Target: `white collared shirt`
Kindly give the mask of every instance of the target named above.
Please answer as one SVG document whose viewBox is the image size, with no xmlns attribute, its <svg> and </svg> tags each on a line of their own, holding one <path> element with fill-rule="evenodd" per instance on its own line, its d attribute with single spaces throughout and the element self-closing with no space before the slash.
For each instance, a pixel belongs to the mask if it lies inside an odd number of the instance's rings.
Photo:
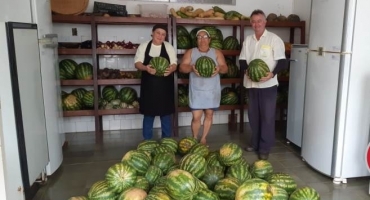
<svg viewBox="0 0 370 200">
<path fill-rule="evenodd" d="M 239 58 L 241 60 L 245 60 L 249 63 L 253 60 L 259 58 L 266 62 L 271 72 L 273 71 L 277 64 L 277 60 L 281 59 L 285 59 L 285 48 L 284 43 L 280 37 L 273 33 L 266 30 L 266 29 L 258 41 L 255 34 L 247 36 L 244 41 L 241 52 Z M 278 85 L 277 75 L 265 82 L 254 82 L 250 80 L 246 77 L 244 77 L 244 86 L 247 88 L 266 88 Z"/>
</svg>

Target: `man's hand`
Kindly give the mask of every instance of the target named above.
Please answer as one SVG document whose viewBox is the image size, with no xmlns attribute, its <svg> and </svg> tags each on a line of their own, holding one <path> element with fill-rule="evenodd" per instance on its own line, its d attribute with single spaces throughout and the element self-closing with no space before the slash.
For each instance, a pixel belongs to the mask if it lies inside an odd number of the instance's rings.
<svg viewBox="0 0 370 200">
<path fill-rule="evenodd" d="M 171 74 L 171 73 L 175 71 L 175 67 L 171 67 L 173 66 L 171 65 L 168 67 L 167 67 L 164 73 L 164 75 L 165 77 Z"/>
<path fill-rule="evenodd" d="M 248 74 L 248 70 L 245 70 L 245 75 L 248 80 L 251 80 Z"/>
<path fill-rule="evenodd" d="M 218 74 L 219 74 L 219 72 L 220 68 L 217 66 L 216 66 L 214 71 L 212 75 L 210 76 L 212 77 Z"/>
<path fill-rule="evenodd" d="M 267 72 L 265 77 L 262 77 L 260 80 L 260 82 L 265 82 L 269 80 L 274 76 L 272 72 Z"/>
<path fill-rule="evenodd" d="M 153 69 L 151 65 L 147 65 L 146 67 L 146 71 L 151 74 L 154 75 L 156 74 L 156 70 L 154 68 Z"/>
<path fill-rule="evenodd" d="M 196 70 L 195 65 L 192 66 L 192 71 L 198 76 L 200 76 L 199 72 Z"/>
</svg>

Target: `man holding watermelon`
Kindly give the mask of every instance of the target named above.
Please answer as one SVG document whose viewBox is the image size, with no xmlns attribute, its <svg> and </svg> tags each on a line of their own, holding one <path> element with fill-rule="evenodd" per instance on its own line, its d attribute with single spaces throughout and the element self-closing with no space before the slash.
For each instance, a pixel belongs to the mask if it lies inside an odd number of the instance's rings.
<svg viewBox="0 0 370 200">
<path fill-rule="evenodd" d="M 240 69 L 245 70 L 244 85 L 248 90 L 249 99 L 248 108 L 248 115 L 252 133 L 252 138 L 249 146 L 243 148 L 247 151 L 255 151 L 259 154 L 259 158 L 264 160 L 268 159 L 269 152 L 275 141 L 275 114 L 278 82 L 276 74 L 287 67 L 287 63 L 285 55 L 285 49 L 283 40 L 275 34 L 266 30 L 266 18 L 264 12 L 261 10 L 254 10 L 250 17 L 250 22 L 255 34 L 246 37 L 243 43 L 242 49 L 239 57 Z"/>
<path fill-rule="evenodd" d="M 173 73 L 177 68 L 177 54 L 176 54 L 173 46 L 165 40 L 167 36 L 167 27 L 158 23 L 152 30 L 152 40 L 140 44 L 135 55 L 135 67 L 143 72 L 142 73 L 139 104 L 140 102 L 140 112 L 144 115 L 143 122 L 143 136 L 145 140 L 152 139 L 153 133 L 153 123 L 156 116 L 160 116 L 161 121 L 162 137 L 171 137 L 172 131 L 171 114 L 173 114 L 175 110 L 174 99 L 174 78 Z"/>
<path fill-rule="evenodd" d="M 221 51 L 210 47 L 211 36 L 208 31 L 204 29 L 200 29 L 196 34 L 197 42 L 197 47 L 187 50 L 182 59 L 180 66 L 180 72 L 185 73 L 189 73 L 189 106 L 192 110 L 192 119 L 191 126 L 193 137 L 198 139 L 199 127 L 200 129 L 202 116 L 204 113 L 203 132 L 200 142 L 206 146 L 206 138 L 211 127 L 213 119 L 213 112 L 220 106 L 221 90 L 220 73 L 227 73 L 228 69 L 223 55 Z"/>
</svg>

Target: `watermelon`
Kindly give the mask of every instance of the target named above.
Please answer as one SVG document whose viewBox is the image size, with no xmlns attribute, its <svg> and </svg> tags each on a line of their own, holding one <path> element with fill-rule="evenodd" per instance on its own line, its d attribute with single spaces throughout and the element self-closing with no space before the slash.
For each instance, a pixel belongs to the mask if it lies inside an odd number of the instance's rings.
<svg viewBox="0 0 370 200">
<path fill-rule="evenodd" d="M 221 91 L 221 95 L 225 95 L 230 92 L 234 92 L 235 90 L 233 88 L 229 87 L 224 87 Z"/>
<path fill-rule="evenodd" d="M 178 95 L 188 95 L 188 86 L 186 85 L 179 85 L 178 88 Z"/>
<path fill-rule="evenodd" d="M 187 154 L 192 147 L 194 145 L 198 143 L 198 142 L 195 138 L 191 137 L 186 137 L 184 138 L 183 138 L 179 141 L 178 146 L 178 152 L 183 155 Z"/>
<path fill-rule="evenodd" d="M 94 108 L 94 91 L 92 90 L 88 91 L 84 94 L 82 101 L 84 106 L 84 107 L 90 109 L 90 108 Z"/>
<path fill-rule="evenodd" d="M 155 148 L 155 147 L 159 146 L 159 143 L 157 141 L 153 140 L 146 140 L 138 144 L 137 149 L 138 150 L 148 151 L 150 152 L 154 150 Z"/>
<path fill-rule="evenodd" d="M 72 111 L 79 110 L 83 107 L 82 106 L 79 99 L 74 95 L 72 94 L 67 94 L 62 100 L 62 106 L 64 111 Z"/>
<path fill-rule="evenodd" d="M 215 186 L 214 189 L 214 190 L 218 195 L 220 198 L 221 199 L 230 200 L 234 200 L 235 198 L 235 194 L 237 190 L 240 185 L 241 184 L 239 180 L 235 178 L 229 177 L 230 178 L 225 178 L 218 181 Z"/>
<path fill-rule="evenodd" d="M 177 48 L 180 49 L 188 49 L 192 47 L 191 39 L 190 36 L 177 36 Z"/>
<path fill-rule="evenodd" d="M 183 107 L 185 107 L 189 105 L 189 99 L 188 94 L 179 94 L 178 97 L 178 106 Z"/>
<path fill-rule="evenodd" d="M 272 199 L 270 200 L 288 200 L 289 196 L 289 195 L 286 191 L 286 190 L 276 185 L 272 184 L 270 184 L 270 190 L 272 194 Z"/>
<path fill-rule="evenodd" d="M 214 187 L 218 181 L 224 178 L 223 168 L 222 167 L 214 166 L 208 166 L 205 173 L 200 179 L 207 185 L 208 189 L 213 190 L 214 190 Z"/>
<path fill-rule="evenodd" d="M 163 138 L 159 141 L 160 145 L 168 147 L 173 153 L 176 153 L 178 148 L 178 142 L 175 140 L 171 138 Z"/>
<path fill-rule="evenodd" d="M 90 63 L 86 62 L 83 62 L 78 65 L 75 70 L 75 75 L 77 79 L 82 80 L 92 80 L 93 78 L 93 67 Z"/>
<path fill-rule="evenodd" d="M 136 150 L 129 150 L 131 151 L 127 152 L 121 160 L 121 162 L 126 163 L 137 171 L 137 175 L 144 175 L 147 171 L 150 164 L 151 159 L 143 152 Z"/>
<path fill-rule="evenodd" d="M 215 40 L 223 41 L 223 35 L 221 31 L 222 30 L 220 30 L 213 26 L 204 26 L 203 29 L 207 30 L 207 31 L 210 35 L 211 39 L 212 40 L 210 41 Z"/>
<path fill-rule="evenodd" d="M 166 70 L 169 66 L 170 65 L 168 60 L 166 58 L 162 57 L 154 57 L 150 60 L 149 65 L 152 65 L 150 66 L 156 70 L 155 76 L 163 76 Z"/>
<path fill-rule="evenodd" d="M 64 59 L 59 62 L 59 71 L 60 79 L 74 79 L 75 77 L 75 71 L 78 65 L 76 62 L 70 59 Z"/>
<path fill-rule="evenodd" d="M 130 104 L 136 100 L 137 100 L 137 94 L 136 90 L 132 89 L 134 88 L 128 87 L 125 87 L 121 88 L 121 89 L 119 93 L 119 99 L 123 102 L 128 103 L 126 104 Z"/>
<path fill-rule="evenodd" d="M 228 142 L 221 146 L 221 147 L 219 150 L 219 159 L 222 164 L 226 166 L 230 166 L 236 164 L 241 161 L 242 154 L 242 150 L 237 144 L 230 142 Z"/>
<path fill-rule="evenodd" d="M 205 77 L 211 77 L 215 69 L 216 65 L 216 64 L 213 59 L 207 56 L 202 56 L 198 58 L 195 63 L 195 67 L 198 72 L 200 76 Z"/>
<path fill-rule="evenodd" d="M 167 194 L 163 192 L 157 192 L 155 193 L 149 193 L 147 197 L 146 196 L 146 200 L 171 200 L 170 196 Z"/>
<path fill-rule="evenodd" d="M 218 200 L 220 199 L 216 193 L 208 189 L 200 189 L 198 193 L 197 193 L 193 199 L 194 200 Z"/>
<path fill-rule="evenodd" d="M 224 50 L 237 50 L 241 47 L 239 47 L 239 43 L 238 39 L 234 36 L 230 36 L 226 37 L 223 41 L 222 44 Z"/>
<path fill-rule="evenodd" d="M 212 39 L 210 42 L 209 46 L 212 48 L 220 50 L 222 50 L 223 46 L 222 41 L 217 39 Z"/>
<path fill-rule="evenodd" d="M 192 29 L 190 33 L 190 36 L 192 47 L 197 47 L 197 40 L 196 35 L 197 31 L 201 29 L 202 28 L 197 27 L 197 28 Z"/>
<path fill-rule="evenodd" d="M 138 176 L 137 175 L 136 180 L 133 186 L 133 187 L 142 189 L 146 191 L 147 193 L 149 190 L 149 181 L 145 178 L 147 177 L 142 176 Z"/>
<path fill-rule="evenodd" d="M 310 187 L 305 187 L 297 189 L 290 195 L 289 200 L 320 200 L 320 196 L 318 192 L 314 189 Z"/>
<path fill-rule="evenodd" d="M 269 183 L 280 187 L 284 189 L 289 195 L 297 189 L 297 184 L 293 178 L 289 174 L 285 173 L 277 172 L 279 173 L 274 173 L 268 176 L 266 179 Z"/>
<path fill-rule="evenodd" d="M 207 146 L 203 144 L 199 143 L 197 144 L 195 144 L 189 151 L 189 153 L 194 153 L 199 155 L 203 157 L 205 157 L 209 154 L 209 150 Z"/>
<path fill-rule="evenodd" d="M 250 170 L 253 176 L 253 177 L 263 179 L 265 179 L 273 173 L 273 168 L 270 162 L 266 160 L 257 160 L 251 165 L 251 169 Z"/>
<path fill-rule="evenodd" d="M 206 162 L 208 167 L 212 166 L 219 167 L 222 169 L 222 172 L 225 168 L 225 166 L 221 164 L 221 162 L 219 160 L 219 151 L 213 151 L 215 152 L 211 152 L 207 155 L 206 160 Z"/>
<path fill-rule="evenodd" d="M 82 196 L 74 196 L 76 197 L 72 197 L 67 200 L 89 200 L 88 197 Z"/>
<path fill-rule="evenodd" d="M 153 186 L 154 184 L 163 174 L 162 170 L 158 167 L 154 165 L 150 165 L 148 168 L 146 174 L 145 172 L 145 177 L 148 181 L 150 186 Z"/>
<path fill-rule="evenodd" d="M 235 196 L 235 200 L 243 200 L 247 199 L 260 200 L 269 200 L 272 198 L 272 194 L 270 190 L 270 187 L 268 182 L 261 179 L 255 178 L 251 179 L 247 179 L 244 183 L 240 185 L 236 192 Z"/>
<path fill-rule="evenodd" d="M 135 188 L 133 187 L 126 190 L 119 196 L 117 200 L 143 200 L 145 199 L 147 195 L 146 191 L 143 190 L 139 188 Z"/>
<path fill-rule="evenodd" d="M 151 156 L 154 157 L 158 154 L 165 153 L 172 153 L 172 150 L 168 147 L 164 145 L 160 145 L 156 147 L 155 147 L 153 151 L 151 152 Z"/>
<path fill-rule="evenodd" d="M 180 25 L 177 25 L 176 28 L 176 35 L 179 36 L 189 36 L 189 33 L 185 27 Z"/>
<path fill-rule="evenodd" d="M 167 181 L 160 181 L 163 180 L 162 177 L 161 177 L 156 180 L 158 181 L 154 183 L 154 185 L 149 192 L 149 194 L 156 193 L 166 193 L 167 195 L 166 182 Z M 167 180 L 166 178 L 165 180 Z"/>
<path fill-rule="evenodd" d="M 252 177 L 252 176 L 248 169 L 248 166 L 242 163 L 238 163 L 240 164 L 233 165 L 228 168 L 226 173 L 225 175 L 226 177 L 230 177 L 237 178 L 240 182 L 244 182 L 245 180 L 253 178 Z"/>
<path fill-rule="evenodd" d="M 164 153 L 159 153 L 155 155 L 152 161 L 152 164 L 160 168 L 164 175 L 165 174 L 166 174 L 170 167 L 174 165 L 176 161 L 175 155 L 171 152 L 162 152 Z"/>
<path fill-rule="evenodd" d="M 118 90 L 114 87 L 116 86 L 110 85 L 106 86 L 105 86 L 102 91 L 102 98 L 103 98 L 108 101 L 110 102 L 111 101 L 115 99 L 117 99 L 118 95 Z"/>
<path fill-rule="evenodd" d="M 230 59 L 226 59 L 226 63 L 228 67 L 228 72 L 226 73 L 226 77 L 229 78 L 238 78 L 239 76 L 239 69 L 237 65 L 231 60 Z"/>
<path fill-rule="evenodd" d="M 83 102 L 83 98 L 84 94 L 88 91 L 84 88 L 79 88 L 75 89 L 70 93 L 76 96 L 78 100 L 82 103 Z"/>
<path fill-rule="evenodd" d="M 167 192 L 171 198 L 176 199 L 187 200 L 187 199 L 191 200 L 196 193 L 196 183 L 194 178 L 189 172 L 179 169 L 171 171 L 167 176 L 166 187 Z"/>
<path fill-rule="evenodd" d="M 127 164 L 121 163 L 117 163 L 110 167 L 107 171 L 105 175 L 105 179 L 107 182 L 110 188 L 117 193 L 120 193 L 125 190 L 131 187 L 135 184 L 136 180 L 137 173 L 136 170 Z"/>
<path fill-rule="evenodd" d="M 229 92 L 221 96 L 220 104 L 223 105 L 234 105 L 238 103 L 239 101 L 238 95 L 233 91 L 229 91 Z"/>
<path fill-rule="evenodd" d="M 202 177 L 204 174 L 206 170 L 206 160 L 200 155 L 192 153 L 190 153 L 181 158 L 179 165 L 180 169 L 184 170 L 190 173 L 194 176 L 198 178 Z"/>
<path fill-rule="evenodd" d="M 259 82 L 261 78 L 266 76 L 269 71 L 270 73 L 270 70 L 267 64 L 261 59 L 253 59 L 249 64 L 249 66 L 247 70 L 248 71 L 248 75 L 251 80 L 255 82 Z"/>
<path fill-rule="evenodd" d="M 105 180 L 100 180 L 102 181 L 98 181 L 92 185 L 88 192 L 88 199 L 91 200 L 102 200 L 100 199 L 109 200 L 116 200 L 117 196 L 117 195 L 113 189 L 109 187 L 109 182 Z"/>
</svg>

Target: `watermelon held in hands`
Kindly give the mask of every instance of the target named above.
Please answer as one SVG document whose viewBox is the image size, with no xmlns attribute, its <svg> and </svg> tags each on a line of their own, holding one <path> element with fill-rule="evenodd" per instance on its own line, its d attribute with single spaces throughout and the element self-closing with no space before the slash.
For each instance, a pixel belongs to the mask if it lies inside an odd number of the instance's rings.
<svg viewBox="0 0 370 200">
<path fill-rule="evenodd" d="M 267 64 L 261 59 L 253 59 L 249 64 L 248 71 L 248 75 L 252 81 L 257 82 L 259 82 L 261 78 L 266 76 L 269 71 L 270 73 L 270 70 Z"/>
<path fill-rule="evenodd" d="M 207 56 L 201 56 L 196 60 L 195 67 L 198 72 L 200 76 L 205 77 L 211 77 L 215 69 L 216 65 L 216 64 L 213 59 Z"/>
<path fill-rule="evenodd" d="M 153 68 L 156 70 L 156 74 L 154 75 L 159 76 L 163 76 L 166 70 L 169 66 L 169 62 L 166 58 L 162 57 L 153 57 L 150 61 L 149 63 L 152 67 Z"/>
</svg>

